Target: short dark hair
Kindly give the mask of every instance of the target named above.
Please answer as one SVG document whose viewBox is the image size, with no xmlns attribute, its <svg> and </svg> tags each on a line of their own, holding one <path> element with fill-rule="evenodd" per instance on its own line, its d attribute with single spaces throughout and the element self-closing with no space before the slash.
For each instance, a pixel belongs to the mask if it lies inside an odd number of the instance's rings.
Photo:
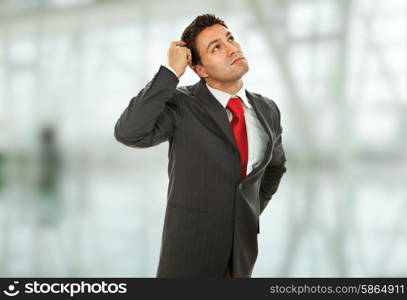
<svg viewBox="0 0 407 300">
<path fill-rule="evenodd" d="M 192 65 L 201 64 L 201 58 L 199 54 L 198 50 L 196 46 L 196 38 L 199 34 L 201 32 L 206 28 L 216 24 L 223 25 L 226 29 L 227 27 L 223 20 L 219 18 L 212 14 L 203 14 L 196 17 L 192 22 L 192 23 L 187 26 L 181 36 L 181 40 L 186 43 L 186 47 L 191 50 L 192 58 Z"/>
</svg>

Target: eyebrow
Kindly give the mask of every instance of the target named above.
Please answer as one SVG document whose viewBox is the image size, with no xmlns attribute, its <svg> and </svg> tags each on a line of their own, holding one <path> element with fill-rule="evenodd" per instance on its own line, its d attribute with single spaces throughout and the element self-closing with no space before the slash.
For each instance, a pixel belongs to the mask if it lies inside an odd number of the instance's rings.
<svg viewBox="0 0 407 300">
<path fill-rule="evenodd" d="M 220 39 L 216 39 L 216 40 L 211 41 L 208 45 L 206 50 L 208 51 L 211 45 L 220 41 Z M 232 36 L 231 32 L 228 31 L 226 34 L 226 37 L 230 36 L 231 34 Z"/>
</svg>

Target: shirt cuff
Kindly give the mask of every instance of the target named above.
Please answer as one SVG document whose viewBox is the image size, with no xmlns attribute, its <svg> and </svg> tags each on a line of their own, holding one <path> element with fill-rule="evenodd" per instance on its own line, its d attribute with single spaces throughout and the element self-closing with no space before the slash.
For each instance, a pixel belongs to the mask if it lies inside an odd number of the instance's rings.
<svg viewBox="0 0 407 300">
<path fill-rule="evenodd" d="M 167 64 L 163 63 L 162 65 L 174 73 L 177 77 L 178 78 L 179 78 L 178 75 L 174 70 L 175 69 L 173 69 Z"/>
</svg>

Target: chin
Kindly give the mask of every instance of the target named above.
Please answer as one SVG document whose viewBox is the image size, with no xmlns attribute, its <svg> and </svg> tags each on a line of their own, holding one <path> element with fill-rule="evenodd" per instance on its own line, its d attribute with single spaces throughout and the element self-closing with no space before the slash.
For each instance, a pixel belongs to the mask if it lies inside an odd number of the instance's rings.
<svg viewBox="0 0 407 300">
<path fill-rule="evenodd" d="M 249 68 L 247 64 L 244 69 L 243 67 L 241 71 L 242 72 L 239 72 L 237 76 L 239 77 L 236 79 L 239 79 L 243 77 L 249 70 Z"/>
<path fill-rule="evenodd" d="M 232 82 L 238 80 L 240 80 L 249 70 L 249 68 L 247 64 L 245 64 L 245 66 L 241 68 L 240 69 L 239 71 L 235 70 L 232 71 L 228 73 L 218 74 L 215 77 L 214 75 L 210 76 L 209 77 L 216 81 L 221 82 Z"/>
</svg>

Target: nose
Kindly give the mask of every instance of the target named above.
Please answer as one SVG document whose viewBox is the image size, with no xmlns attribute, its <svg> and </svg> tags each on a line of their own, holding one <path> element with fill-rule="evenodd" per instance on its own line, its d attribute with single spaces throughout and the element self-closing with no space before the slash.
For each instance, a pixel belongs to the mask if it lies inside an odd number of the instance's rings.
<svg viewBox="0 0 407 300">
<path fill-rule="evenodd" d="M 228 55 L 231 56 L 237 52 L 239 52 L 239 47 L 236 45 L 232 44 L 228 44 Z"/>
</svg>

